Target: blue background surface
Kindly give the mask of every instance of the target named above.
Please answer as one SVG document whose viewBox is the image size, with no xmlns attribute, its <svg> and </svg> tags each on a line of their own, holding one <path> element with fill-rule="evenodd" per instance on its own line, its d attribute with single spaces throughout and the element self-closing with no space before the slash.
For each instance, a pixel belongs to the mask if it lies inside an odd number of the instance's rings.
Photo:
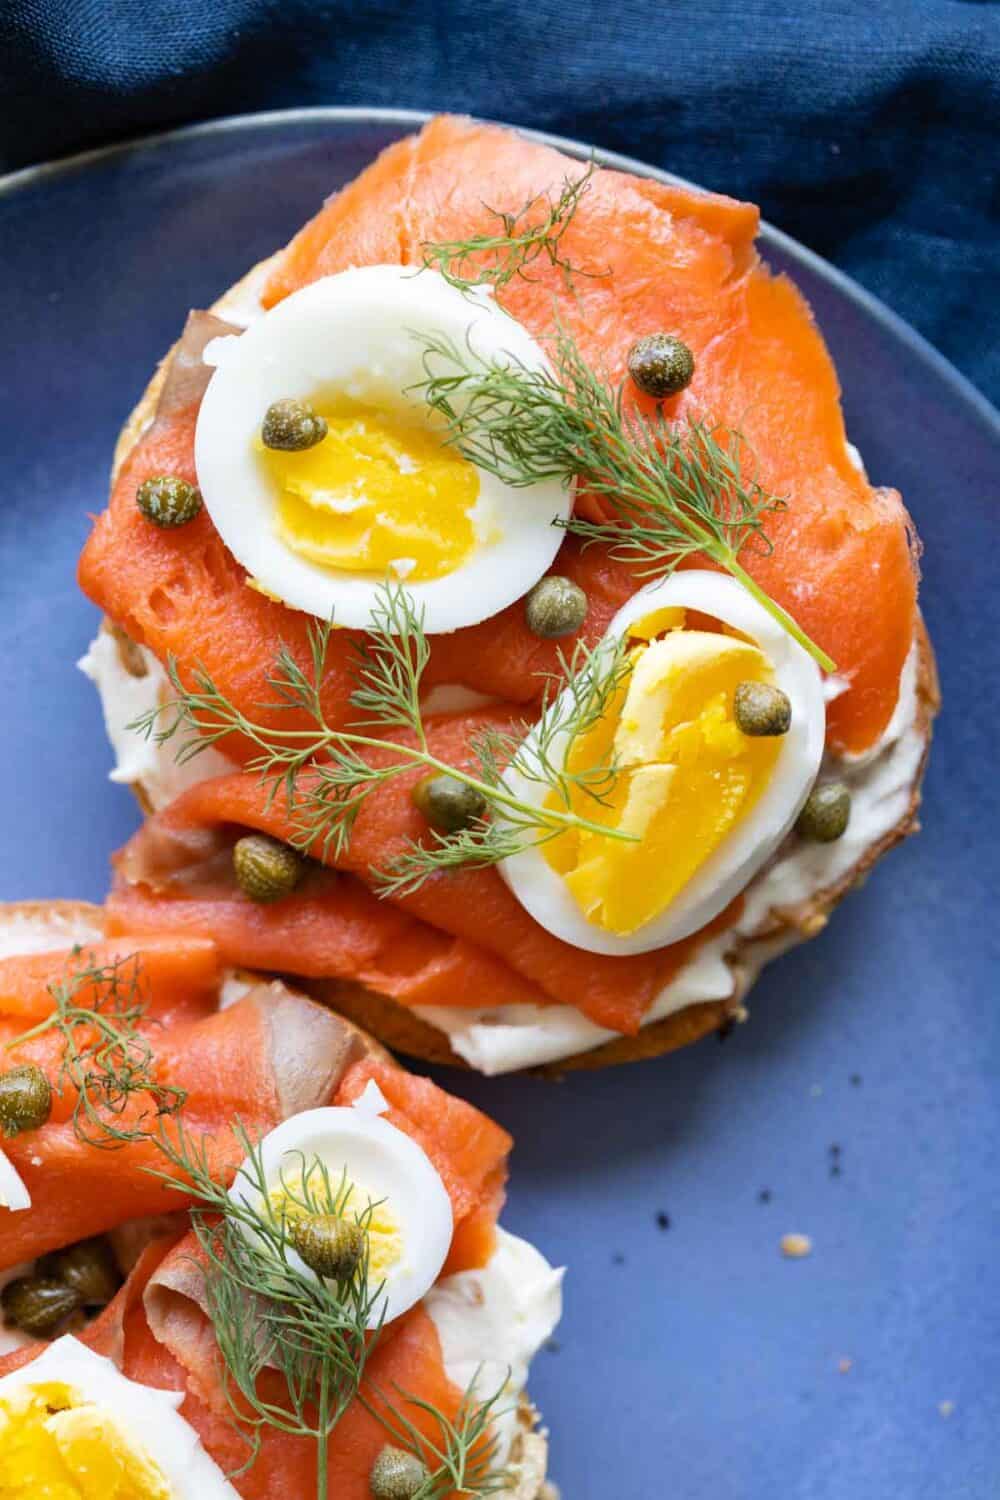
<svg viewBox="0 0 1000 1500">
<path fill-rule="evenodd" d="M 558 1083 L 448 1075 L 447 1083 L 492 1111 L 518 1138 L 507 1223 L 571 1266 L 564 1325 L 554 1348 L 539 1355 L 531 1386 L 553 1430 L 552 1472 L 569 1500 L 678 1496 L 686 1500 L 994 1500 L 1000 1491 L 1000 1298 L 996 1297 L 1000 1143 L 996 713 L 998 427 L 995 415 L 929 348 L 786 240 L 769 233 L 767 257 L 793 272 L 811 299 L 842 371 L 849 430 L 875 479 L 903 489 L 926 542 L 923 602 L 940 654 L 946 704 L 927 781 L 926 832 L 890 857 L 819 939 L 772 968 L 752 997 L 752 1024 L 671 1058 Z M 405 127 L 398 123 L 311 116 L 183 135 L 0 189 L 0 239 L 6 247 L 0 325 L 17 361 L 4 361 L 0 530 L 0 778 L 3 834 L 0 897 L 103 896 L 109 849 L 124 840 L 138 819 L 129 793 L 106 782 L 109 759 L 94 692 L 73 667 L 96 626 L 96 612 L 76 592 L 72 570 L 91 512 L 103 507 L 110 450 L 123 417 L 191 306 L 202 305 L 291 232 L 320 200 Z M 777 1245 L 788 1230 L 813 1236 L 810 1259 L 784 1261 Z"/>
<path fill-rule="evenodd" d="M 860 280 L 910 321 L 996 401 L 1000 398 L 1000 352 L 995 311 L 1000 299 L 1000 3 L 996 0 L 562 0 L 430 0 L 4 0 L 0 7 L 0 170 L 210 116 L 289 106 L 378 105 L 467 112 L 583 139 L 761 204 L 766 217 Z"/>
</svg>

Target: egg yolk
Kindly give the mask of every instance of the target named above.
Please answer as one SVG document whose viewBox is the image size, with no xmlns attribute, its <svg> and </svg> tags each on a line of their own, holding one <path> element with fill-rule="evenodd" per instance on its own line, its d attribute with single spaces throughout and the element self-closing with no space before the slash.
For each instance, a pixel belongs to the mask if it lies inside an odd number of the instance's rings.
<svg viewBox="0 0 1000 1500">
<path fill-rule="evenodd" d="M 288 549 L 322 567 L 423 581 L 447 575 L 462 565 L 478 541 L 475 510 L 480 490 L 478 470 L 426 426 L 406 422 L 402 417 L 372 406 L 342 402 L 312 404 L 327 420 L 329 430 L 321 442 L 299 453 L 266 449 L 258 437 L 256 450 L 276 496 L 275 532 Z"/>
<path fill-rule="evenodd" d="M 68 1385 L 51 1382 L 22 1389 L 0 1401 L 0 1494 L 7 1500 L 174 1500 L 172 1489 L 156 1462 L 121 1429 L 113 1413 Z"/>
<path fill-rule="evenodd" d="M 375 1289 L 403 1259 L 404 1237 L 399 1223 L 386 1200 L 380 1200 L 352 1181 L 346 1199 L 338 1193 L 338 1206 L 362 1220 L 367 1240 L 369 1285 Z M 282 1186 L 271 1192 L 269 1200 L 273 1209 L 289 1218 L 302 1215 L 305 1211 L 301 1205 L 303 1180 L 301 1174 L 286 1175 Z M 339 1184 L 339 1175 L 331 1172 L 331 1181 Z M 331 1203 L 328 1212 L 335 1207 Z"/>
<path fill-rule="evenodd" d="M 550 866 L 560 873 L 585 917 L 593 924 L 622 937 L 635 932 L 660 915 L 754 805 L 768 781 L 780 749 L 780 738 L 744 736 L 733 718 L 734 691 L 740 680 L 772 680 L 766 656 L 750 642 L 727 634 L 679 628 L 672 619 L 653 622 L 669 632 L 660 639 L 646 639 L 643 629 L 634 630 L 640 641 L 630 653 L 630 671 L 599 723 L 573 741 L 566 761 L 569 771 L 582 772 L 613 761 L 619 770 L 604 806 L 580 790 L 572 792 L 573 810 L 589 820 L 636 836 L 636 842 L 615 841 L 595 832 L 570 830 L 542 847 Z"/>
</svg>

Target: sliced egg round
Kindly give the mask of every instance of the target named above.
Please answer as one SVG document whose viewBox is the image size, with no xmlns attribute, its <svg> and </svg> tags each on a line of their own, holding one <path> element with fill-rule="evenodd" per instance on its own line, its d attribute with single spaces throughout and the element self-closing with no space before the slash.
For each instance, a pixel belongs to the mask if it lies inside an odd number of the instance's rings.
<svg viewBox="0 0 1000 1500">
<path fill-rule="evenodd" d="M 773 853 L 793 825 L 819 770 L 826 735 L 822 676 L 812 658 L 736 580 L 707 570 L 688 570 L 640 590 L 611 622 L 604 642 L 627 641 L 626 673 L 598 723 L 581 735 L 556 734 L 549 757 L 574 773 L 613 763 L 616 772 L 602 803 L 581 791 L 571 793 L 573 811 L 626 837 L 572 830 L 511 856 L 499 867 L 512 892 L 539 924 L 576 948 L 609 955 L 637 954 L 677 942 L 704 927 L 725 909 Z M 744 735 L 735 720 L 734 693 L 740 681 L 765 682 L 783 691 L 791 703 L 791 722 L 786 734 Z M 507 780 L 517 796 L 536 805 L 553 793 L 530 777 L 512 773 Z M 528 735 L 523 750 L 530 763 L 538 729 Z M 559 715 L 560 699 L 548 712 Z"/>
<path fill-rule="evenodd" d="M 202 1446 L 196 1431 L 178 1412 L 183 1393 L 145 1386 L 126 1378 L 109 1359 L 100 1356 L 72 1336 L 64 1336 L 49 1344 L 38 1357 L 0 1379 L 0 1493 L 8 1500 L 31 1500 L 42 1494 L 84 1500 L 99 1495 L 127 1495 L 135 1500 L 238 1500 L 238 1492 Z"/>
<path fill-rule="evenodd" d="M 332 1106 L 306 1111 L 290 1117 L 262 1140 L 259 1155 L 271 1213 L 293 1217 L 300 1212 L 304 1186 L 319 1212 L 335 1211 L 364 1228 L 368 1260 L 368 1291 L 373 1300 L 369 1326 L 398 1318 L 424 1296 L 439 1276 L 450 1247 L 454 1226 L 450 1199 L 438 1172 L 422 1148 L 411 1137 L 380 1116 L 387 1105 L 372 1083 L 353 1107 Z M 261 1213 L 261 1192 L 245 1166 L 235 1179 L 229 1196 Z M 313 1274 L 293 1249 L 287 1249 L 289 1261 L 301 1271 Z M 336 1202 L 321 1201 L 324 1170 Z"/>
<path fill-rule="evenodd" d="M 453 631 L 493 615 L 519 598 L 547 571 L 563 535 L 554 523 L 569 516 L 571 491 L 556 479 L 515 490 L 444 443 L 444 429 L 418 389 L 435 362 L 424 341 L 443 340 L 492 362 L 516 362 L 530 370 L 548 368 L 537 342 L 488 295 L 461 293 L 436 272 L 382 265 L 348 270 L 295 291 L 241 334 L 212 341 L 204 357 L 216 366 L 199 411 L 195 447 L 196 471 L 204 502 L 225 545 L 248 572 L 251 585 L 294 608 L 349 627 L 368 627 L 378 587 L 387 579 L 404 582 L 430 633 Z M 294 452 L 264 447 L 261 425 L 271 404 L 288 400 L 305 403 L 327 423 L 326 436 L 310 447 Z"/>
<path fill-rule="evenodd" d="M 31 1207 L 30 1194 L 23 1180 L 8 1156 L 0 1148 L 0 1210 L 22 1211 Z"/>
</svg>

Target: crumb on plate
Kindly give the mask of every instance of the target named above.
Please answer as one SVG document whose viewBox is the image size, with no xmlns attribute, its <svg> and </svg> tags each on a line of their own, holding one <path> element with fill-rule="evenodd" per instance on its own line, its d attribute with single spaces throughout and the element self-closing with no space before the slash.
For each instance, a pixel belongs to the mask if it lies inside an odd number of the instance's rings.
<svg viewBox="0 0 1000 1500">
<path fill-rule="evenodd" d="M 790 1233 L 783 1236 L 780 1242 L 781 1253 L 788 1258 L 802 1258 L 808 1256 L 812 1250 L 812 1240 L 808 1235 L 797 1233 Z"/>
</svg>

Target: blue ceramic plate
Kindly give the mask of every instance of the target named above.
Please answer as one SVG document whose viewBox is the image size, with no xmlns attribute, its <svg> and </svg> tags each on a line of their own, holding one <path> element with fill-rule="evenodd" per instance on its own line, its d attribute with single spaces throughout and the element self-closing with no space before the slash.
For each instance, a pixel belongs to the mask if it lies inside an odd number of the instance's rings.
<svg viewBox="0 0 1000 1500">
<path fill-rule="evenodd" d="M 1000 426 L 996 413 L 924 342 L 855 286 L 784 236 L 765 229 L 764 254 L 801 284 L 838 361 L 851 433 L 876 480 L 903 490 L 925 541 L 923 604 L 940 656 L 946 704 L 927 781 L 924 834 L 890 857 L 818 940 L 777 964 L 753 993 L 753 1019 L 722 1047 L 712 1040 L 674 1057 L 552 1084 L 526 1079 L 447 1079 L 506 1124 L 518 1139 L 507 1222 L 571 1268 L 559 1342 L 539 1357 L 531 1387 L 552 1429 L 552 1471 L 569 1500 L 821 1500 L 993 1499 L 1000 1493 L 1000 1176 L 997 691 Z M 191 306 L 204 306 L 419 118 L 405 113 L 315 110 L 221 122 L 14 176 L 0 186 L 0 240 L 6 248 L 0 305 L 4 342 L 0 516 L 0 778 L 3 834 L 0 897 L 103 897 L 109 853 L 137 823 L 130 794 L 107 783 L 109 758 L 94 692 L 74 668 L 98 621 L 73 581 L 88 514 L 103 508 L 111 450 L 121 422 Z M 810 1234 L 812 1258 L 791 1262 L 778 1252 L 783 1232 Z M 652 169 L 598 156 L 637 173 Z"/>
</svg>

